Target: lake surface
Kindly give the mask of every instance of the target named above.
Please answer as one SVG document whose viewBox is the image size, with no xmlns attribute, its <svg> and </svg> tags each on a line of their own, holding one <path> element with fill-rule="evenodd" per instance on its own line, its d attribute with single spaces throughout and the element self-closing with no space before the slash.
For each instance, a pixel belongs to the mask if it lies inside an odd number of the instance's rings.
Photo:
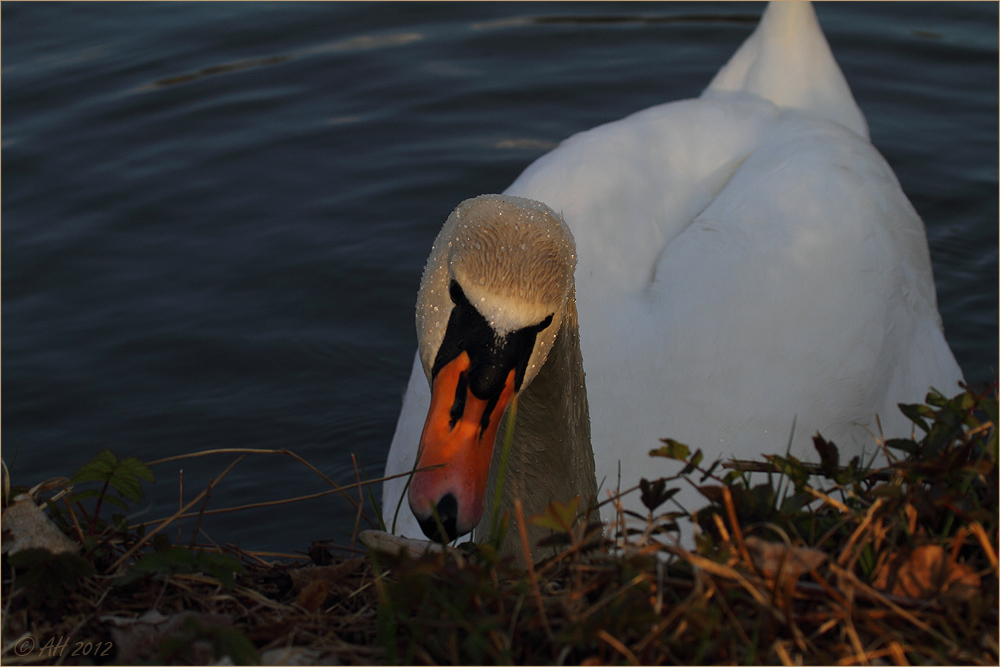
<svg viewBox="0 0 1000 667">
<path fill-rule="evenodd" d="M 529 163 L 572 134 L 658 103 L 697 96 L 755 26 L 761 4 L 626 4 L 2 3 L 2 445 L 15 485 L 70 474 L 102 448 L 146 460 L 224 447 L 289 448 L 339 484 L 354 482 L 356 464 L 371 478 L 382 471 L 415 347 L 413 307 L 421 270 L 434 236 L 452 208 L 466 197 L 503 190 Z M 880 149 L 926 223 L 947 337 L 969 382 L 995 379 L 998 356 L 998 6 L 994 3 L 820 4 L 818 16 Z M 214 541 L 267 550 L 304 550 L 314 538 L 347 543 L 357 514 L 347 501 L 327 499 L 205 518 L 201 527 Z M 317 474 L 285 455 L 254 455 L 239 463 L 212 493 L 209 509 L 320 492 L 330 487 Z M 191 499 L 236 457 L 230 454 L 156 465 L 157 482 L 136 521 L 165 517 L 179 506 L 181 467 L 184 499 Z"/>
</svg>

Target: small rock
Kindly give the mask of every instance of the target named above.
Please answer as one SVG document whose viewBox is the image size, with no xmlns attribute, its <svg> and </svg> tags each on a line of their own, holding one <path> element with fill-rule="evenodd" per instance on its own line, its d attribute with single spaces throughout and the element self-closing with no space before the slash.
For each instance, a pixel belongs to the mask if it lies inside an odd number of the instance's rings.
<svg viewBox="0 0 1000 667">
<path fill-rule="evenodd" d="M 403 537 L 376 530 L 366 530 L 359 533 L 359 538 L 370 550 L 394 556 L 398 556 L 405 552 L 412 557 L 419 557 L 428 552 L 440 553 L 447 551 L 448 547 L 436 542 Z"/>
<path fill-rule="evenodd" d="M 79 546 L 62 533 L 55 524 L 35 503 L 31 497 L 21 494 L 14 499 L 14 503 L 2 514 L 2 553 L 12 555 L 27 549 L 38 548 L 44 549 L 56 554 L 68 552 L 75 553 L 79 551 Z"/>
</svg>

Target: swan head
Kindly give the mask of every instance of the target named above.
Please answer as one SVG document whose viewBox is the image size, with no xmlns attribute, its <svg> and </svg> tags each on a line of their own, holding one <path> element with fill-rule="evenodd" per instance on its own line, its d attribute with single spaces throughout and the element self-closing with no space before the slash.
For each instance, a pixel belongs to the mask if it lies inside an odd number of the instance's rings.
<svg viewBox="0 0 1000 667">
<path fill-rule="evenodd" d="M 432 389 L 431 404 L 419 445 L 417 468 L 437 467 L 416 472 L 408 488 L 408 501 L 426 536 L 448 542 L 473 530 L 483 514 L 492 455 L 499 424 L 512 399 L 531 383 L 545 362 L 562 325 L 567 305 L 574 297 L 575 244 L 566 223 L 548 207 L 533 200 L 503 195 L 485 195 L 462 202 L 449 216 L 435 242 L 423 274 L 417 302 L 417 328 L 420 359 Z"/>
</svg>

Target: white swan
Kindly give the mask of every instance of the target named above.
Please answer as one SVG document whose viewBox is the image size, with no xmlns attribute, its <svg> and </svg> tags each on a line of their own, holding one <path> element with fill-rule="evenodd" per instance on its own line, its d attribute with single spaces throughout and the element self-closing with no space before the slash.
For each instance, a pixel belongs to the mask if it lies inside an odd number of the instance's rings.
<svg viewBox="0 0 1000 667">
<path fill-rule="evenodd" d="M 931 386 L 950 392 L 963 377 L 943 336 L 924 227 L 888 165 L 868 140 L 868 129 L 808 3 L 770 3 L 759 25 L 699 98 L 660 105 L 571 137 L 529 166 L 505 193 L 542 202 L 561 215 L 576 241 L 575 290 L 596 477 L 604 492 L 639 480 L 674 473 L 677 468 L 647 455 L 666 436 L 703 449 L 708 461 L 719 456 L 745 458 L 783 451 L 795 423 L 792 453 L 810 459 L 812 435 L 819 431 L 849 455 L 873 450 L 876 414 L 887 437 L 910 433 L 896 403 L 921 401 Z M 520 305 L 515 292 L 476 284 L 449 296 L 447 284 L 456 277 L 446 247 L 458 241 L 453 213 L 437 241 L 422 284 L 418 320 L 420 344 L 386 466 L 386 476 L 411 471 L 431 401 L 428 383 L 451 313 L 462 299 L 504 331 L 534 326 L 539 340 L 551 342 L 559 321 L 539 329 L 549 314 L 559 320 L 562 304 L 572 305 L 572 275 L 553 298 Z M 585 457 L 532 464 L 541 472 L 520 489 L 537 505 L 575 485 L 588 489 L 586 480 L 549 488 L 589 464 Z M 401 501 L 397 533 L 418 538 L 423 533 L 403 496 L 404 478 L 384 483 L 382 504 L 388 522 Z M 525 425 L 526 429 L 555 440 L 566 419 Z M 453 517 L 462 532 L 475 522 L 478 508 L 459 508 Z M 428 490 L 418 487 L 415 507 L 428 513 Z M 488 200 L 487 209 L 517 204 L 517 200 Z M 690 491 L 679 497 L 692 510 L 696 500 Z M 640 510 L 636 493 L 625 506 Z M 544 206 L 533 212 L 546 219 Z"/>
</svg>

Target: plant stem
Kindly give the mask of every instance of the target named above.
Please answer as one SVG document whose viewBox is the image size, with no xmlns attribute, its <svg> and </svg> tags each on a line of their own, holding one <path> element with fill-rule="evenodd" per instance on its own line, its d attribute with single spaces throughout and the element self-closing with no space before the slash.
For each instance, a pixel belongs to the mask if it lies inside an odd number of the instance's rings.
<svg viewBox="0 0 1000 667">
<path fill-rule="evenodd" d="M 109 478 L 106 480 L 98 497 L 93 516 L 91 517 L 90 534 L 92 537 L 96 532 L 96 522 L 103 503 L 104 498 L 110 484 L 110 475 Z"/>
</svg>

